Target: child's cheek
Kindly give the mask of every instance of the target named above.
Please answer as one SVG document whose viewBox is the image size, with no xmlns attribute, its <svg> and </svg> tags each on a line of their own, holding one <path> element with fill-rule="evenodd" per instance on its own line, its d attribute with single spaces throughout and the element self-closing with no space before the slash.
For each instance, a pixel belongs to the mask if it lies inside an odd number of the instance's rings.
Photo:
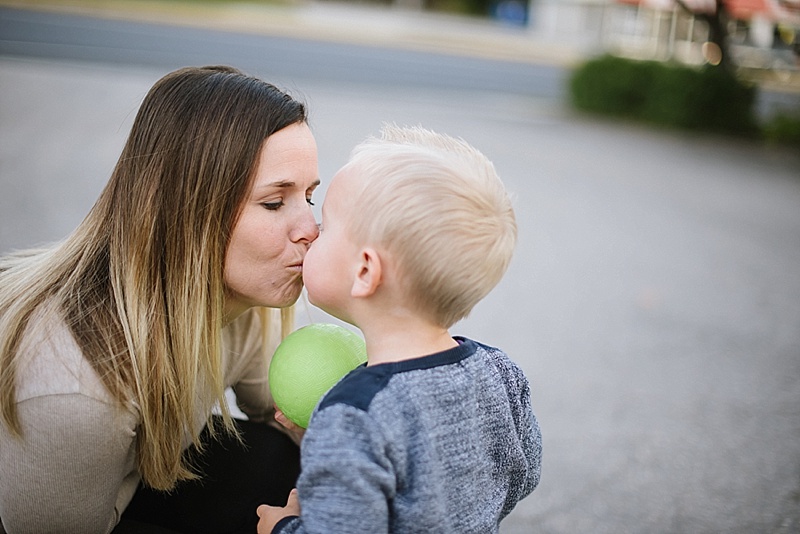
<svg viewBox="0 0 800 534">
<path fill-rule="evenodd" d="M 323 282 L 318 275 L 320 274 L 319 265 L 317 259 L 318 255 L 314 246 L 312 245 L 304 260 L 303 271 L 303 280 L 310 300 L 314 300 L 317 294 L 317 290 L 319 286 Z"/>
</svg>

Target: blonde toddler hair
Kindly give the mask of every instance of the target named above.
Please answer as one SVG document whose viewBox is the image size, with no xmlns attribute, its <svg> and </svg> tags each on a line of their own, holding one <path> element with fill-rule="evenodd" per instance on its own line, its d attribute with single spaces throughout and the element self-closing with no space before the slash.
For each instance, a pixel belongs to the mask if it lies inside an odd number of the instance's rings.
<svg viewBox="0 0 800 534">
<path fill-rule="evenodd" d="M 516 243 L 517 229 L 511 200 L 491 161 L 467 142 L 418 127 L 406 128 L 385 124 L 380 138 L 369 138 L 355 148 L 345 169 L 360 176 L 362 187 L 354 197 L 349 229 L 357 243 L 375 245 L 385 251 L 395 263 L 409 305 L 435 323 L 447 328 L 468 315 L 474 306 L 494 288 L 507 270 Z"/>
</svg>

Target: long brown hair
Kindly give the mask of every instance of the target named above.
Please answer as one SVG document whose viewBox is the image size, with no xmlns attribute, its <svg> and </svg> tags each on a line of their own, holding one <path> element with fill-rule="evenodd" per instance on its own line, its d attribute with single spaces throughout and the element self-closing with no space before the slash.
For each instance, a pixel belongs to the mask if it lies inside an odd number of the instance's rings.
<svg viewBox="0 0 800 534">
<path fill-rule="evenodd" d="M 178 69 L 159 80 L 145 97 L 118 162 L 105 189 L 81 225 L 62 242 L 46 250 L 28 251 L 0 259 L 0 419 L 17 436 L 22 432 L 15 405 L 15 369 L 21 338 L 32 314 L 47 301 L 54 301 L 86 358 L 121 407 L 136 402 L 142 418 L 137 438 L 139 468 L 144 481 L 156 489 L 171 489 L 178 480 L 194 477 L 181 458 L 186 432 L 196 441 L 201 428 L 194 419 L 198 401 L 209 411 L 216 402 L 222 407 L 228 429 L 232 427 L 225 403 L 221 351 L 224 289 L 223 274 L 225 255 L 231 233 L 254 175 L 260 151 L 268 136 L 288 126 L 306 120 L 305 106 L 274 86 L 227 66 Z"/>
</svg>

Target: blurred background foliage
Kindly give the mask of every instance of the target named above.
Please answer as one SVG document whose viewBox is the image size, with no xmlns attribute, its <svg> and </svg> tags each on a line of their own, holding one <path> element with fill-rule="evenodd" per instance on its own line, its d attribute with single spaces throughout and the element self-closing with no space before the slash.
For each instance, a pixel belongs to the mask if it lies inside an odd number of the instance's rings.
<svg viewBox="0 0 800 534">
<path fill-rule="evenodd" d="M 758 90 L 756 86 L 742 80 L 729 69 L 708 64 L 698 67 L 669 62 L 635 60 L 606 54 L 586 61 L 574 69 L 569 82 L 570 104 L 578 111 L 640 121 L 662 126 L 702 131 L 720 132 L 749 136 L 762 136 L 771 142 L 794 144 L 800 147 L 800 117 L 786 114 L 775 115 L 761 123 L 755 118 L 754 105 Z"/>
</svg>

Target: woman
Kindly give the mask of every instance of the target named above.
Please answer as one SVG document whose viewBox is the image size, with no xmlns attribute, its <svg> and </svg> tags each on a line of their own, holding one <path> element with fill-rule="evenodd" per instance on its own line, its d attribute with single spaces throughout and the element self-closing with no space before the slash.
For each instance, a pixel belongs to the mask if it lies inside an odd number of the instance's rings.
<svg viewBox="0 0 800 534">
<path fill-rule="evenodd" d="M 255 532 L 257 504 L 272 501 L 283 504 L 299 470 L 297 446 L 273 424 L 273 408 L 267 382 L 268 359 L 280 338 L 292 328 L 291 307 L 302 291 L 302 258 L 319 232 L 309 205 L 318 182 L 316 143 L 307 125 L 305 107 L 271 85 L 225 66 L 180 69 L 159 80 L 145 97 L 111 179 L 83 223 L 62 242 L 50 248 L 19 253 L 0 260 L 0 520 L 8 532 L 111 532 L 129 509 L 117 532 L 133 532 L 140 523 L 161 525 L 182 532 Z M 250 420 L 240 424 L 231 419 L 223 393 L 232 386 L 239 406 Z M 268 308 L 281 309 L 279 323 Z M 216 404 L 222 416 L 211 416 Z"/>
</svg>

